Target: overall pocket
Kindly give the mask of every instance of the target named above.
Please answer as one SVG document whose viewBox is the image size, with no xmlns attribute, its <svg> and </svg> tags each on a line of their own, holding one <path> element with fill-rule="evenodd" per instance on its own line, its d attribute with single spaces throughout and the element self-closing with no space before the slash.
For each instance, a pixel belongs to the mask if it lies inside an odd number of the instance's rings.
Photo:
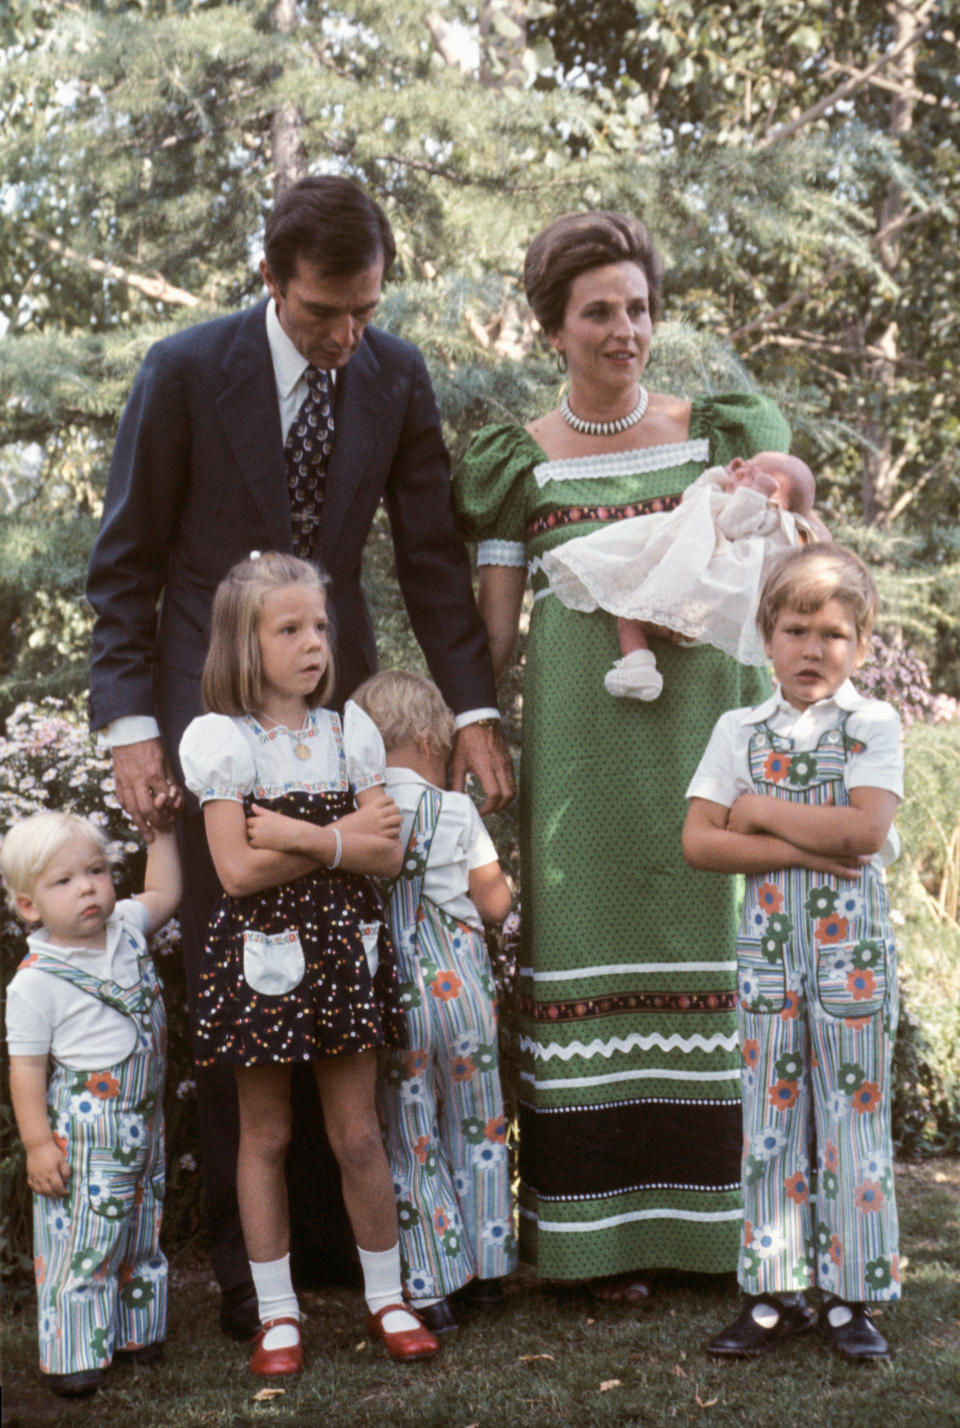
<svg viewBox="0 0 960 1428">
<path fill-rule="evenodd" d="M 89 1205 L 95 1214 L 105 1220 L 118 1221 L 126 1219 L 133 1211 L 138 1166 L 126 1166 L 118 1162 L 113 1149 L 108 1147 L 91 1147 L 89 1151 L 88 1170 L 86 1188 Z M 141 1165 L 145 1156 L 140 1155 L 137 1159 Z"/>
<path fill-rule="evenodd" d="M 277 934 L 267 934 L 248 929 L 243 932 L 243 969 L 245 980 L 254 991 L 266 996 L 282 996 L 294 990 L 302 980 L 305 970 L 305 962 L 299 936 L 295 931 L 287 931 Z"/>
<path fill-rule="evenodd" d="M 849 1019 L 875 1015 L 882 1010 L 886 999 L 889 976 L 888 969 L 893 966 L 893 943 L 881 938 L 864 938 L 859 941 L 818 947 L 817 952 L 817 990 L 820 1006 L 830 1016 Z"/>
<path fill-rule="evenodd" d="M 741 1007 L 748 1012 L 775 1014 L 783 1010 L 786 1003 L 786 981 L 782 947 L 771 949 L 764 939 L 741 935 L 737 938 L 738 996 Z"/>
</svg>

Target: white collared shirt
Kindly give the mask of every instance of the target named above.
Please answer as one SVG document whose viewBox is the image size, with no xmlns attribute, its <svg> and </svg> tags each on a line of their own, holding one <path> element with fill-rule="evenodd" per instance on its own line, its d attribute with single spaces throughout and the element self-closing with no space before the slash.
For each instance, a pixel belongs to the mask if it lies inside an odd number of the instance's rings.
<svg viewBox="0 0 960 1428">
<path fill-rule="evenodd" d="M 473 802 L 466 794 L 441 790 L 417 773 L 405 767 L 388 765 L 386 771 L 386 791 L 396 803 L 403 817 L 401 839 L 405 849 L 409 840 L 417 807 L 425 790 L 432 789 L 441 795 L 441 808 L 429 853 L 423 886 L 425 895 L 456 919 L 482 930 L 482 920 L 469 895 L 469 872 L 498 860 L 496 850 Z"/>
<path fill-rule="evenodd" d="M 821 736 L 847 718 L 847 734 L 865 745 L 862 753 L 849 753 L 842 778 L 847 791 L 859 787 L 880 788 L 903 798 L 903 766 L 900 719 L 891 704 L 863 697 L 848 679 L 833 695 L 799 712 L 776 687 L 772 696 L 756 707 L 731 710 L 720 716 L 685 796 L 701 798 L 729 808 L 741 794 L 755 791 L 750 775 L 748 751 L 750 738 L 757 724 L 766 723 L 772 732 L 792 739 L 795 753 L 814 750 Z M 900 841 L 892 825 L 882 848 L 873 861 L 885 867 L 900 854 Z"/>
<path fill-rule="evenodd" d="M 9 1055 L 26 1056 L 50 1055 L 66 1066 L 77 1069 L 107 1069 L 128 1057 L 137 1042 L 137 1029 L 131 1018 L 60 977 L 29 966 L 19 967 L 7 989 L 6 1024 Z M 102 981 L 112 981 L 125 988 L 137 985 L 140 979 L 139 957 L 146 949 L 145 937 L 150 915 L 142 902 L 132 899 L 118 902 L 106 924 L 106 945 L 105 949 L 68 948 L 48 943 L 43 927 L 28 936 L 30 953 L 45 953 Z"/>
</svg>

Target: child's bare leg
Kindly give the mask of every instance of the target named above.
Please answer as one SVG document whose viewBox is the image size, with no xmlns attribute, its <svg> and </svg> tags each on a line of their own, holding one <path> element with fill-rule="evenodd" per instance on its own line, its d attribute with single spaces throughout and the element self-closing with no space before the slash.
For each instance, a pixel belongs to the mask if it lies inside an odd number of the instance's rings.
<svg viewBox="0 0 960 1428">
<path fill-rule="evenodd" d="M 657 698 L 662 689 L 663 682 L 656 665 L 655 655 L 649 650 L 648 637 L 651 627 L 645 622 L 618 616 L 617 621 L 618 639 L 622 657 L 615 662 L 604 678 L 605 689 L 616 697 L 627 697 L 649 702 Z"/>
</svg>

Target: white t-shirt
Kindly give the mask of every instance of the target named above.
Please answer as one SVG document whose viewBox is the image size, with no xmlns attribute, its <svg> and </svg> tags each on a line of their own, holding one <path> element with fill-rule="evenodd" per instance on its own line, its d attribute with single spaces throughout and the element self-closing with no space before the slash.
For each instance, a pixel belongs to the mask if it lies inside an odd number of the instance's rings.
<svg viewBox="0 0 960 1428">
<path fill-rule="evenodd" d="M 396 803 L 403 817 L 401 837 L 405 849 L 409 840 L 417 807 L 425 790 L 432 789 L 441 795 L 441 807 L 429 852 L 423 887 L 424 894 L 453 917 L 482 930 L 482 920 L 468 893 L 470 871 L 497 861 L 496 850 L 473 802 L 466 794 L 439 789 L 414 771 L 404 767 L 388 766 L 386 770 L 386 790 Z"/>
<path fill-rule="evenodd" d="M 755 707 L 730 710 L 720 716 L 685 796 L 700 798 L 729 807 L 743 794 L 755 791 L 750 777 L 748 751 L 750 739 L 757 725 L 765 722 L 772 732 L 793 739 L 793 752 L 811 752 L 826 731 L 839 726 L 846 715 L 848 736 L 863 743 L 863 753 L 848 753 L 842 778 L 847 791 L 860 787 L 880 788 L 903 798 L 903 766 L 900 718 L 890 704 L 861 696 L 848 679 L 831 697 L 800 711 L 790 704 L 778 686 L 768 700 Z M 901 850 L 898 836 L 892 824 L 883 847 L 872 861 L 883 868 L 893 862 Z"/>
<path fill-rule="evenodd" d="M 73 1069 L 104 1069 L 121 1062 L 134 1050 L 138 1032 L 132 1019 L 60 977 L 29 966 L 19 968 L 7 988 L 6 1025 L 9 1055 L 27 1056 L 50 1054 L 59 1062 Z M 70 949 L 48 943 L 43 927 L 28 936 L 30 952 L 43 952 L 102 981 L 112 981 L 125 988 L 137 985 L 140 979 L 138 958 L 145 951 L 149 914 L 143 903 L 133 899 L 118 902 L 106 925 L 106 949 Z"/>
</svg>

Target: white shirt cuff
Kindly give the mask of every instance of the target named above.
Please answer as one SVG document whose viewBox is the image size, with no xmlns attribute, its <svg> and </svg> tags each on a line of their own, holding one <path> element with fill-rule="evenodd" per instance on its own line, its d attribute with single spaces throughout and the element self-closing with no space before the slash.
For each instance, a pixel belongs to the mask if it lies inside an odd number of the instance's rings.
<svg viewBox="0 0 960 1428">
<path fill-rule="evenodd" d="M 455 716 L 455 728 L 459 730 L 482 719 L 500 719 L 500 714 L 498 709 L 494 707 L 480 708 L 467 711 Z"/>
<path fill-rule="evenodd" d="M 129 715 L 119 717 L 95 732 L 99 747 L 109 749 L 161 737 L 157 720 L 152 716 Z"/>
</svg>

